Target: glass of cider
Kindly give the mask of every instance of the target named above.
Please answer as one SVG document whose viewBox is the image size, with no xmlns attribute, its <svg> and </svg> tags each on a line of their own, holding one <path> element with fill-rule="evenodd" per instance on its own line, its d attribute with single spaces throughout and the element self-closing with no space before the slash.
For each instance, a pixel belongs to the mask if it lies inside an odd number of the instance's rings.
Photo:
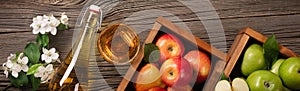
<svg viewBox="0 0 300 91">
<path fill-rule="evenodd" d="M 137 56 L 140 49 L 140 41 L 138 36 L 134 29 L 129 26 L 125 24 L 120 23 L 116 23 L 114 24 L 108 25 L 107 27 L 102 30 L 97 41 L 97 46 L 100 53 L 104 59 L 105 60 L 110 63 L 115 64 L 125 64 L 129 63 L 134 60 L 135 57 Z"/>
</svg>

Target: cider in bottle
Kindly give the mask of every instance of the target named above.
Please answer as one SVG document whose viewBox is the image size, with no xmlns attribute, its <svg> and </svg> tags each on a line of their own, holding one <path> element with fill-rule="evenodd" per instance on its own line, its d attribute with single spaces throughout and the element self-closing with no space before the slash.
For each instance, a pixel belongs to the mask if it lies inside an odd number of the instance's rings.
<svg viewBox="0 0 300 91">
<path fill-rule="evenodd" d="M 80 33 L 79 36 L 74 36 L 77 37 L 77 38 L 71 50 L 61 64 L 57 69 L 48 86 L 49 90 L 54 91 L 60 90 L 67 91 L 77 89 L 82 90 L 86 90 L 88 86 L 88 64 L 90 56 L 91 50 L 93 47 L 94 43 L 95 35 L 98 29 L 97 27 L 101 22 L 102 12 L 99 6 L 91 5 L 86 11 L 84 14 L 79 26 Z"/>
</svg>

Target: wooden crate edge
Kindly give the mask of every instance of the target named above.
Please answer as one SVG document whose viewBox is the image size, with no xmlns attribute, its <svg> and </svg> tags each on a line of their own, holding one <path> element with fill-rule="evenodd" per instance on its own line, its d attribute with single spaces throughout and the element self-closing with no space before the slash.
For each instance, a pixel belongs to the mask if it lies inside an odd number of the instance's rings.
<svg viewBox="0 0 300 91">
<path fill-rule="evenodd" d="M 260 42 L 262 43 L 266 43 L 264 42 L 266 41 L 268 37 L 267 37 L 256 31 L 250 28 L 247 28 L 243 31 L 241 31 L 248 35 Z M 297 54 L 291 50 L 287 48 L 280 44 L 278 44 L 280 51 L 280 53 L 284 55 L 284 56 L 291 57 L 299 57 L 298 54 Z"/>
<path fill-rule="evenodd" d="M 197 37 L 183 29 L 177 26 L 170 21 L 166 19 L 161 16 L 159 16 L 157 20 L 157 22 L 165 26 L 177 34 L 189 41 L 196 44 L 197 46 L 205 51 L 210 53 L 216 56 L 222 60 L 225 61 L 227 60 L 227 54 L 210 45 L 206 42 Z"/>
<path fill-rule="evenodd" d="M 226 77 L 230 77 L 229 76 L 232 71 L 242 52 L 248 41 L 250 37 L 248 35 L 244 34 L 240 34 L 240 38 L 237 45 L 235 46 L 237 47 L 231 47 L 236 49 L 232 50 L 233 53 L 232 53 L 231 57 L 227 63 L 227 64 L 224 70 L 224 73 Z"/>
</svg>

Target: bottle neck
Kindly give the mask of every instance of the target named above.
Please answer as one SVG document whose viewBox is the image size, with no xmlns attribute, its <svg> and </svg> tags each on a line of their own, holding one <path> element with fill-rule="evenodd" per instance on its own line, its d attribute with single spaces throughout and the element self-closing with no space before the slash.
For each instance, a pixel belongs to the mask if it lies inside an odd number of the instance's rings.
<svg viewBox="0 0 300 91">
<path fill-rule="evenodd" d="M 99 20 L 99 13 L 97 13 L 93 11 L 88 11 L 84 17 L 84 19 L 82 21 L 84 22 L 82 23 L 85 28 L 87 27 L 88 28 L 93 28 L 93 30 L 97 30 L 98 25 L 97 27 L 97 25 Z"/>
</svg>

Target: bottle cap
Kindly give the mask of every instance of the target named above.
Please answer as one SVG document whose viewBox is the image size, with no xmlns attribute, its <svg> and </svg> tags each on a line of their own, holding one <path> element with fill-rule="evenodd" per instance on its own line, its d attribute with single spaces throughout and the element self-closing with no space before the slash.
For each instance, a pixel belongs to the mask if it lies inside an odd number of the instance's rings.
<svg viewBox="0 0 300 91">
<path fill-rule="evenodd" d="M 95 5 L 90 5 L 89 10 L 95 12 L 95 13 L 99 13 L 100 7 Z"/>
</svg>

